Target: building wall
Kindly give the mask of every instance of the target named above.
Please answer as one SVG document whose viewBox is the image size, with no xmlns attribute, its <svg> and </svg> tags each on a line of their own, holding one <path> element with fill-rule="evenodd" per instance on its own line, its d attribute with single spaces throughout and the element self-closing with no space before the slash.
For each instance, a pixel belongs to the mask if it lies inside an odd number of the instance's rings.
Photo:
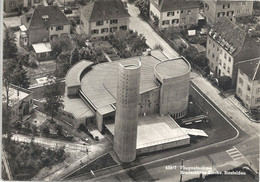
<svg viewBox="0 0 260 182">
<path fill-rule="evenodd" d="M 29 29 L 29 34 L 28 39 L 29 37 L 29 42 L 28 46 L 32 46 L 30 45 L 37 43 L 42 43 L 45 37 L 47 43 L 48 41 L 49 43 L 49 33 L 47 29 Z"/>
<path fill-rule="evenodd" d="M 178 27 L 179 27 L 180 23 L 180 10 L 172 10 L 174 11 L 170 11 L 170 12 L 174 12 L 174 15 L 167 16 L 167 14 L 168 12 L 162 12 L 161 15 L 160 28 L 167 28 L 171 26 Z M 164 20 L 165 21 L 166 21 L 169 20 L 169 24 L 166 24 L 162 25 Z M 178 23 L 172 23 L 173 18 L 174 20 L 178 20 Z"/>
<path fill-rule="evenodd" d="M 156 145 L 144 148 L 137 149 L 137 155 L 143 154 L 145 153 L 149 153 L 157 151 L 159 151 L 167 149 L 176 147 L 180 146 L 189 145 L 190 143 L 190 138 L 186 138 L 181 140 L 180 140 L 167 143 L 161 144 Z"/>
<path fill-rule="evenodd" d="M 243 102 L 248 110 L 253 109 L 259 108 L 260 106 L 260 80 L 257 80 L 253 81 L 244 73 L 239 69 L 238 72 L 236 90 L 236 94 Z"/>
<path fill-rule="evenodd" d="M 70 35 L 70 25 L 64 25 L 63 28 L 63 30 L 56 30 L 56 29 L 55 25 L 54 27 L 50 27 L 48 28 L 49 34 L 49 40 L 53 40 L 51 39 L 53 35 L 54 36 L 60 37 L 62 35 Z"/>
<path fill-rule="evenodd" d="M 153 90 L 140 94 L 139 99 L 138 108 L 138 112 L 139 116 L 144 115 L 150 114 L 154 114 L 159 112 L 159 96 L 160 92 L 159 88 Z"/>
<path fill-rule="evenodd" d="M 232 19 L 232 14 L 227 12 L 233 11 L 233 12 L 236 17 L 247 16 L 251 16 L 253 11 L 253 1 L 234 1 L 236 2 L 228 1 L 220 2 L 216 3 L 211 0 L 210 1 L 206 1 L 207 6 L 205 8 L 205 14 L 207 18 L 209 24 L 213 25 L 214 24 L 218 21 L 220 17 L 224 16 L 229 18 Z M 219 17 L 218 13 L 222 13 L 225 15 L 220 15 Z M 225 5 L 225 8 L 223 8 L 223 5 Z"/>
<path fill-rule="evenodd" d="M 206 56 L 209 60 L 209 66 L 214 75 L 218 77 L 221 76 L 228 76 L 235 79 L 235 78 L 233 75 L 234 70 L 233 66 L 234 60 L 233 56 L 227 51 L 223 48 L 221 47 L 219 43 L 217 43 L 214 39 L 209 36 L 208 35 L 207 41 L 206 52 Z"/>
<path fill-rule="evenodd" d="M 19 0 L 4 0 L 4 11 L 7 13 L 11 12 L 15 12 L 18 11 L 18 7 L 22 5 L 23 3 L 23 1 Z"/>
<path fill-rule="evenodd" d="M 138 61 L 139 66 L 125 67 L 121 65 L 119 67 L 119 73 L 117 91 L 116 114 L 115 121 L 114 144 L 114 149 L 117 154 L 119 158 L 122 162 L 131 162 L 135 160 L 136 156 L 137 129 L 138 121 L 138 102 L 140 82 L 140 73 L 141 71 L 140 64 L 142 64 Z"/>
<path fill-rule="evenodd" d="M 150 17 L 153 21 L 153 15 L 157 16 L 159 20 L 159 26 L 158 24 L 159 28 L 163 28 L 161 27 L 162 25 L 162 20 L 161 22 L 162 18 L 162 14 L 150 1 L 150 10 L 149 15 L 150 13 Z"/>
<path fill-rule="evenodd" d="M 198 24 L 199 8 L 195 8 L 191 9 L 185 9 L 180 12 L 180 28 L 188 28 L 190 27 Z"/>
<path fill-rule="evenodd" d="M 160 106 L 159 111 L 160 115 L 166 115 L 170 114 L 174 119 L 180 118 L 186 115 L 187 111 L 188 103 L 189 92 L 190 82 L 190 72 L 189 72 L 185 74 L 184 75 L 167 79 L 160 79 L 158 75 L 155 72 L 155 76 L 161 81 L 160 96 Z"/>
<path fill-rule="evenodd" d="M 88 21 L 81 13 L 81 18 L 80 16 L 81 22 L 81 30 L 86 34 L 92 37 L 93 38 L 107 36 L 111 34 L 110 28 L 112 28 L 116 27 L 118 32 L 119 29 L 120 31 L 120 27 L 123 26 L 127 26 L 127 29 L 129 29 L 129 22 L 130 22 L 129 18 L 118 18 L 117 21 L 119 22 L 111 24 L 110 25 L 110 20 L 100 21 L 103 22 L 103 25 L 97 25 L 97 22 L 88 22 Z M 101 33 L 102 28 L 103 29 L 108 29 L 108 32 L 105 32 Z M 98 32 L 97 34 L 93 34 L 92 32 L 93 30 L 97 30 Z"/>
</svg>

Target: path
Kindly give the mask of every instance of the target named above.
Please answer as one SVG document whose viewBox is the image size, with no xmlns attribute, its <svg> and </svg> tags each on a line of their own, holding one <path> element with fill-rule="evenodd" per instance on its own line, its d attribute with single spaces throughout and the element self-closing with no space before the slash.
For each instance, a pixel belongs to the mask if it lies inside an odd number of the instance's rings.
<svg viewBox="0 0 260 182">
<path fill-rule="evenodd" d="M 151 46 L 152 50 L 155 46 L 156 45 L 160 44 L 163 48 L 163 53 L 169 58 L 174 58 L 179 57 L 179 54 L 166 43 L 151 27 L 148 23 L 142 20 L 138 15 L 139 15 L 139 11 L 137 7 L 136 8 L 134 4 L 128 4 L 128 12 L 131 16 L 129 25 L 130 29 L 135 30 L 139 33 L 144 35 L 145 39 L 146 37 L 146 42 L 150 48 Z"/>
</svg>

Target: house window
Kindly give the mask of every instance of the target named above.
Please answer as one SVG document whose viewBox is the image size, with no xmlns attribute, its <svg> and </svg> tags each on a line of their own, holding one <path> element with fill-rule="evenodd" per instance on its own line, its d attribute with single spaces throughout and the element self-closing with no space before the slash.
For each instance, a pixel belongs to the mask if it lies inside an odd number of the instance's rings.
<svg viewBox="0 0 260 182">
<path fill-rule="evenodd" d="M 215 48 L 215 44 L 213 42 L 213 48 Z"/>
<path fill-rule="evenodd" d="M 216 57 L 216 62 L 218 62 L 218 57 Z"/>
<path fill-rule="evenodd" d="M 251 89 L 251 88 L 248 84 L 247 86 L 247 91 L 250 91 Z"/>
<path fill-rule="evenodd" d="M 210 54 L 210 50 L 208 50 L 208 54 Z"/>
<path fill-rule="evenodd" d="M 227 72 L 230 73 L 230 67 L 228 67 Z"/>
<path fill-rule="evenodd" d="M 225 60 L 227 58 L 227 54 L 225 52 L 224 56 Z"/>
<path fill-rule="evenodd" d="M 96 26 L 102 26 L 103 25 L 103 21 L 97 21 L 96 24 Z"/>
<path fill-rule="evenodd" d="M 220 60 L 219 63 L 219 65 L 222 65 L 222 60 Z"/>
<path fill-rule="evenodd" d="M 239 78 L 239 82 L 242 86 L 243 84 L 243 79 L 241 78 Z"/>
<path fill-rule="evenodd" d="M 213 52 L 212 54 L 212 58 L 216 57 L 215 56 Z"/>
<path fill-rule="evenodd" d="M 57 26 L 56 29 L 56 31 L 61 30 L 63 30 L 63 26 Z"/>
<path fill-rule="evenodd" d="M 177 11 L 177 14 L 179 14 L 179 11 Z"/>
<path fill-rule="evenodd" d="M 111 27 L 110 30 L 110 32 L 114 32 L 117 31 L 117 27 Z"/>
<path fill-rule="evenodd" d="M 168 25 L 169 24 L 169 20 L 164 20 L 163 22 L 162 20 L 162 25 Z"/>
<path fill-rule="evenodd" d="M 232 16 L 234 13 L 234 11 L 228 11 L 227 14 L 227 16 Z"/>
<path fill-rule="evenodd" d="M 229 57 L 229 62 L 231 62 L 231 57 Z"/>
<path fill-rule="evenodd" d="M 211 44 L 211 40 L 209 38 L 209 44 Z"/>
<path fill-rule="evenodd" d="M 219 12 L 218 15 L 218 17 L 222 17 L 225 16 L 225 12 Z"/>
<path fill-rule="evenodd" d="M 102 30 L 101 28 L 101 33 L 108 33 L 108 28 L 103 28 Z"/>
<path fill-rule="evenodd" d="M 178 24 L 179 23 L 179 19 L 172 19 L 172 24 Z"/>
<path fill-rule="evenodd" d="M 97 29 L 95 29 L 91 31 L 93 35 L 94 34 L 99 34 L 99 30 Z"/>
<path fill-rule="evenodd" d="M 10 4 L 10 6 L 15 6 L 15 2 L 13 1 L 11 1 Z"/>
<path fill-rule="evenodd" d="M 174 16 L 174 12 L 167 12 L 167 16 Z"/>
<path fill-rule="evenodd" d="M 241 2 L 241 5 L 244 5 L 242 6 L 246 5 L 246 2 Z"/>
<path fill-rule="evenodd" d="M 239 93 L 242 97 L 242 92 L 241 88 L 238 88 L 238 95 Z"/>
<path fill-rule="evenodd" d="M 222 54 L 222 49 L 220 49 L 220 54 Z"/>
<path fill-rule="evenodd" d="M 118 19 L 112 19 L 114 20 L 110 20 L 110 24 L 117 24 L 118 23 Z"/>
<path fill-rule="evenodd" d="M 260 97 L 256 98 L 256 103 L 259 103 L 260 101 Z"/>
<path fill-rule="evenodd" d="M 53 30 L 53 27 L 51 27 L 51 30 Z"/>
<path fill-rule="evenodd" d="M 186 18 L 184 18 L 186 17 L 182 18 L 182 22 L 185 23 L 186 23 Z"/>
<path fill-rule="evenodd" d="M 127 30 L 127 26 L 120 26 L 120 28 L 119 26 L 120 30 Z"/>
<path fill-rule="evenodd" d="M 219 51 L 219 47 L 217 45 L 217 51 Z"/>
<path fill-rule="evenodd" d="M 226 68 L 226 64 L 224 62 L 223 66 L 224 70 Z"/>
<path fill-rule="evenodd" d="M 190 14 L 191 14 L 191 10 L 188 10 L 187 13 Z"/>
<path fill-rule="evenodd" d="M 181 10 L 181 13 L 183 13 L 183 10 Z"/>
</svg>

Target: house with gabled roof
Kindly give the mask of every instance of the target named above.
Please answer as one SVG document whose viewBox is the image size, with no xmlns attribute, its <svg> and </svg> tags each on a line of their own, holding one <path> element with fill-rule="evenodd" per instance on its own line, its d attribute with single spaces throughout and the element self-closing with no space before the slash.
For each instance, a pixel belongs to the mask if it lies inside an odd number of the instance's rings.
<svg viewBox="0 0 260 182">
<path fill-rule="evenodd" d="M 130 15 L 129 14 L 125 8 L 121 0 L 96 0 L 87 4 L 87 5 L 80 9 L 80 27 L 82 32 L 93 38 L 99 37 L 103 37 L 107 36 L 112 33 L 119 30 L 125 30 L 129 29 L 129 19 Z"/>
<path fill-rule="evenodd" d="M 27 13 L 21 17 L 20 36 L 20 42 L 22 46 L 29 48 L 32 46 L 35 51 L 40 59 L 44 59 L 51 53 L 51 49 L 50 42 L 51 41 L 58 37 L 65 36 L 70 36 L 70 29 L 71 23 L 62 11 L 56 5 L 50 6 L 45 6 L 39 5 Z"/>
<path fill-rule="evenodd" d="M 257 58 L 243 61 L 242 61 L 236 64 L 236 66 L 238 70 L 238 76 L 236 88 L 236 95 L 241 99 L 244 104 L 245 107 L 249 110 L 255 109 L 260 110 L 260 57 Z"/>
<path fill-rule="evenodd" d="M 228 18 L 222 17 L 209 32 L 207 40 L 206 51 L 206 56 L 209 60 L 209 67 L 216 77 L 225 76 L 229 76 L 232 80 L 232 87 L 235 87 L 237 79 L 237 69 L 235 66 L 238 62 L 255 58 L 260 57 L 260 44 L 254 41 L 249 35 L 246 30 L 241 28 Z"/>
<path fill-rule="evenodd" d="M 194 26 L 198 24 L 199 8 L 199 2 L 197 1 L 183 0 L 150 0 L 150 11 L 149 15 L 152 20 L 155 20 L 155 17 L 157 17 L 159 21 L 158 28 L 162 29 L 170 27 L 181 28 L 179 29 L 188 28 Z"/>
<path fill-rule="evenodd" d="M 213 25 L 223 17 L 226 17 L 233 21 L 234 21 L 238 18 L 244 17 L 247 16 L 252 16 L 253 12 L 253 5 L 254 1 L 244 1 L 246 0 L 240 1 L 230 1 L 224 0 L 226 1 L 220 0 L 204 0 L 204 13 L 209 24 Z"/>
</svg>

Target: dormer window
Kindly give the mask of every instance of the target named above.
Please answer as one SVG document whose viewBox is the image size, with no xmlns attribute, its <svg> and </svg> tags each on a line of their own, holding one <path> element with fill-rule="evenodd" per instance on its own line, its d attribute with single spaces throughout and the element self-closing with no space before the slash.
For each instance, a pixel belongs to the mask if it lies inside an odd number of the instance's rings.
<svg viewBox="0 0 260 182">
<path fill-rule="evenodd" d="M 49 17 L 48 15 L 43 15 L 42 18 L 44 21 L 48 21 Z"/>
</svg>

